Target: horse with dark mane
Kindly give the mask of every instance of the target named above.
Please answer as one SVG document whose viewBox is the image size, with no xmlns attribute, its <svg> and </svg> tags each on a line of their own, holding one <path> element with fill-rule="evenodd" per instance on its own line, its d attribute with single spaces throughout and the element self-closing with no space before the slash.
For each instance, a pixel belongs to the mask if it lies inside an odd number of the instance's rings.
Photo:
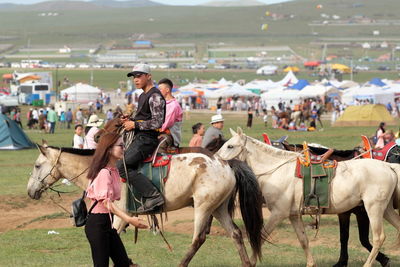
<svg viewBox="0 0 400 267">
<path fill-rule="evenodd" d="M 350 222 L 350 217 L 352 213 L 356 215 L 359 233 L 359 239 L 361 244 L 369 251 L 371 252 L 372 246 L 369 240 L 369 227 L 370 223 L 369 218 L 364 206 L 358 206 L 348 211 L 340 214 L 338 214 L 340 229 L 340 242 L 341 244 L 340 257 L 337 263 L 333 267 L 345 267 L 348 263 L 348 246 Z M 338 161 L 338 162 L 352 159 L 359 156 L 362 152 L 360 147 L 356 147 L 351 150 L 338 150 L 334 149 L 332 154 L 329 157 L 329 159 Z M 300 152 L 303 150 L 303 145 L 299 144 L 290 144 L 284 141 L 282 144 L 287 151 Z M 308 146 L 308 148 L 312 154 L 321 156 L 328 152 L 328 148 Z M 390 259 L 383 253 L 379 252 L 376 259 L 383 266 L 390 266 Z"/>
</svg>

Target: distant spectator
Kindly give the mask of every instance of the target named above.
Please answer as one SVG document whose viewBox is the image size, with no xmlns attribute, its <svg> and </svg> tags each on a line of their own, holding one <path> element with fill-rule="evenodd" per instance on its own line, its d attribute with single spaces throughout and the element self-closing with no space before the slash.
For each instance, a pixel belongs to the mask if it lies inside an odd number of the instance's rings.
<svg viewBox="0 0 400 267">
<path fill-rule="evenodd" d="M 215 139 L 220 137 L 218 136 L 221 136 L 223 139 L 223 134 L 222 130 L 224 126 L 224 118 L 221 116 L 223 115 L 216 115 L 212 116 L 210 124 L 212 125 L 209 127 L 204 135 L 202 142 L 202 147 L 204 148 Z"/>
<path fill-rule="evenodd" d="M 53 105 L 48 112 L 47 115 L 47 121 L 50 125 L 49 133 L 52 134 L 56 133 L 55 132 L 55 129 L 56 123 L 58 119 L 57 113 L 55 112 L 54 107 Z"/>
<path fill-rule="evenodd" d="M 110 121 L 111 120 L 114 118 L 114 113 L 113 115 L 112 109 L 109 109 L 106 114 L 106 122 Z"/>
<path fill-rule="evenodd" d="M 382 121 L 379 125 L 378 130 L 377 128 L 376 134 L 374 139 L 376 140 L 375 148 L 383 148 L 385 144 L 384 143 L 384 138 L 386 130 L 385 129 L 385 125 L 387 125 L 383 122 Z"/>
<path fill-rule="evenodd" d="M 83 115 L 81 107 L 76 113 L 75 117 L 76 121 L 76 124 L 83 124 Z"/>
<path fill-rule="evenodd" d="M 73 120 L 73 115 L 71 110 L 70 107 L 66 113 L 66 119 L 67 125 L 67 129 L 70 129 L 71 128 L 71 124 Z"/>
<path fill-rule="evenodd" d="M 66 115 L 64 111 L 61 111 L 60 118 L 60 129 L 65 129 L 66 123 Z"/>
<path fill-rule="evenodd" d="M 86 133 L 85 140 L 84 149 L 96 149 L 97 145 L 97 144 L 94 139 L 95 134 L 99 131 L 99 127 L 103 124 L 103 120 L 98 118 L 99 117 L 95 114 L 94 114 L 90 116 L 89 120 L 85 129 L 85 135 Z"/>
<path fill-rule="evenodd" d="M 262 111 L 264 112 L 263 118 L 264 126 L 267 127 L 268 119 L 268 114 L 267 110 Z"/>
<path fill-rule="evenodd" d="M 73 140 L 73 148 L 82 149 L 83 149 L 84 145 L 84 139 L 82 135 L 83 133 L 83 126 L 81 124 L 77 124 L 75 127 L 75 132 Z"/>
<path fill-rule="evenodd" d="M 203 124 L 202 123 L 198 123 L 192 126 L 193 135 L 189 143 L 189 147 L 201 147 L 202 144 L 202 140 L 205 133 L 205 128 Z"/>
<path fill-rule="evenodd" d="M 249 107 L 248 110 L 247 124 L 247 128 L 251 128 L 252 126 L 253 116 L 253 112 L 251 107 Z"/>
</svg>

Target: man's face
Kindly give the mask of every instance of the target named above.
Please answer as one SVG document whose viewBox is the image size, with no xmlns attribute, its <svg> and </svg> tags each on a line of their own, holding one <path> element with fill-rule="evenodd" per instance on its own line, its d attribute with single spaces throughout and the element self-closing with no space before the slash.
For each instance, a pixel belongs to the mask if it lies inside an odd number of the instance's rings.
<svg viewBox="0 0 400 267">
<path fill-rule="evenodd" d="M 144 89 L 147 85 L 148 83 L 151 79 L 151 75 L 149 74 L 142 73 L 138 73 L 133 76 L 133 81 L 135 85 L 136 88 Z"/>
<path fill-rule="evenodd" d="M 159 85 L 159 89 L 164 98 L 169 94 L 170 90 L 169 86 L 166 84 L 162 84 L 164 83 L 160 84 Z"/>
<path fill-rule="evenodd" d="M 224 122 L 222 121 L 220 122 L 214 123 L 213 125 L 214 127 L 219 129 L 222 130 L 224 126 Z"/>
</svg>

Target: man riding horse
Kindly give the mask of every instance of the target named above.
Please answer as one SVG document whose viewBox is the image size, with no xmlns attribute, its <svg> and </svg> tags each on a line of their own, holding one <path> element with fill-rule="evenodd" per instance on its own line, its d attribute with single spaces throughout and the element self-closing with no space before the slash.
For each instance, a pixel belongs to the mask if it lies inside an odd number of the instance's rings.
<svg viewBox="0 0 400 267">
<path fill-rule="evenodd" d="M 143 93 L 139 96 L 138 107 L 135 116 L 131 117 L 125 116 L 121 119 L 125 131 L 129 132 L 134 131 L 134 135 L 133 140 L 126 149 L 124 156 L 126 161 L 118 164 L 120 176 L 124 178 L 141 193 L 143 197 L 143 206 L 138 208 L 138 213 L 148 213 L 160 211 L 164 203 L 164 199 L 158 190 L 145 175 L 141 174 L 138 170 L 140 163 L 145 159 L 152 155 L 158 145 L 158 136 L 165 119 L 166 109 L 166 102 L 160 91 L 153 85 L 152 77 L 150 71 L 150 67 L 146 64 L 137 64 L 127 76 L 133 77 L 133 81 L 136 87 L 143 89 Z M 126 167 L 127 173 L 124 172 Z"/>
</svg>

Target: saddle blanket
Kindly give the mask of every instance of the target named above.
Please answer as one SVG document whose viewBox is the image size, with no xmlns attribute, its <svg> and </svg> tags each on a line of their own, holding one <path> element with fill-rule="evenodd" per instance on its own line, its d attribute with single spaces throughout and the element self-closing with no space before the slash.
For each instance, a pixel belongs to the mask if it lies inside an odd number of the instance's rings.
<svg viewBox="0 0 400 267">
<path fill-rule="evenodd" d="M 154 164 L 152 164 L 152 158 L 149 158 L 144 161 L 139 168 L 139 172 L 149 178 L 154 186 L 162 193 L 164 192 L 164 185 L 166 182 L 170 167 L 170 162 L 172 155 L 166 154 L 167 155 L 157 156 L 155 159 Z M 136 212 L 138 208 L 142 206 L 142 196 L 140 192 L 136 190 L 134 186 L 132 187 L 128 187 L 127 193 L 127 211 L 134 213 Z"/>
<path fill-rule="evenodd" d="M 295 176 L 303 179 L 303 195 L 304 207 L 319 208 L 329 208 L 330 182 L 334 176 L 337 165 L 337 162 L 329 160 L 324 162 L 312 162 L 307 166 L 301 164 L 300 160 L 297 160 L 296 171 Z"/>
</svg>

